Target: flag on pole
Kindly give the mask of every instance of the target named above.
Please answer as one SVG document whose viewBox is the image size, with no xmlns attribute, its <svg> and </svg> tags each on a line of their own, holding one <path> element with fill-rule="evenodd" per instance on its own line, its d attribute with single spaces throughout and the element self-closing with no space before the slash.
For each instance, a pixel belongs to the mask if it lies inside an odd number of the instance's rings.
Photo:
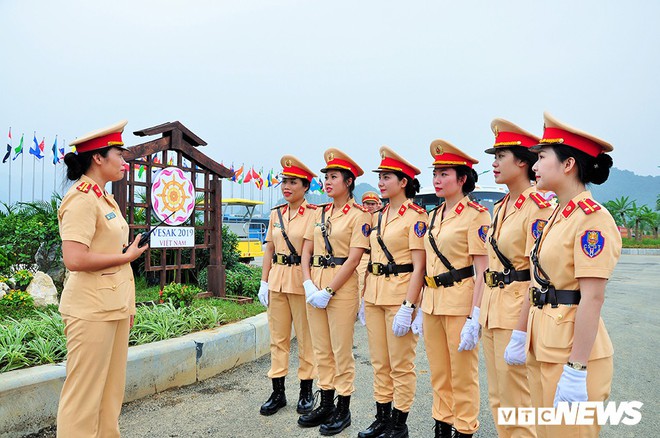
<svg viewBox="0 0 660 438">
<path fill-rule="evenodd" d="M 246 183 L 250 181 L 254 178 L 255 178 L 256 174 L 253 168 L 251 168 L 247 173 L 244 178 L 242 182 L 245 183 Z"/>
<path fill-rule="evenodd" d="M 310 191 L 313 192 L 319 191 L 321 188 L 321 187 L 318 180 L 315 178 L 313 178 L 310 184 Z"/>
<path fill-rule="evenodd" d="M 15 155 L 11 161 L 16 160 L 17 157 L 23 153 L 23 146 L 24 138 L 24 134 L 22 134 L 19 143 L 19 145 L 14 149 Z"/>
<path fill-rule="evenodd" d="M 42 137 L 42 141 L 40 142 L 38 146 L 41 154 L 42 156 L 45 149 L 45 137 Z"/>
<path fill-rule="evenodd" d="M 59 150 L 59 158 L 58 156 L 59 161 L 63 161 L 64 159 L 65 154 L 65 150 L 64 146 L 60 147 Z M 63 140 L 62 144 L 64 145 L 67 143 L 65 142 L 67 141 Z"/>
<path fill-rule="evenodd" d="M 266 185 L 269 189 L 272 185 L 272 169 L 271 169 L 268 174 L 266 178 Z"/>
<path fill-rule="evenodd" d="M 58 155 L 57 140 L 57 134 L 53 145 L 52 147 L 53 157 L 52 163 L 53 161 L 53 165 L 57 165 L 60 161 L 60 159 Z"/>
<path fill-rule="evenodd" d="M 243 182 L 243 178 L 244 164 L 242 164 L 241 167 L 234 172 L 234 181 L 240 184 Z"/>
<path fill-rule="evenodd" d="M 36 136 L 36 132 L 34 133 L 33 140 L 34 146 L 29 149 L 29 153 L 33 155 L 38 159 L 42 159 L 43 157 L 40 153 L 40 147 L 38 142 L 37 141 Z"/>
<path fill-rule="evenodd" d="M 260 190 L 262 190 L 264 183 L 264 181 L 261 175 L 263 172 L 263 168 L 258 172 L 257 173 L 255 179 L 255 183 L 256 187 Z"/>
<path fill-rule="evenodd" d="M 12 145 L 11 147 L 12 137 L 11 132 L 11 128 L 10 126 L 8 136 L 9 140 L 7 144 L 7 148 L 6 153 L 3 159 L 2 163 L 4 164 L 8 160 L 11 155 Z"/>
<path fill-rule="evenodd" d="M 230 181 L 234 182 L 236 181 L 236 177 L 234 168 L 233 163 L 232 163 L 230 167 L 230 171 L 232 174 L 231 178 L 230 176 Z"/>
</svg>

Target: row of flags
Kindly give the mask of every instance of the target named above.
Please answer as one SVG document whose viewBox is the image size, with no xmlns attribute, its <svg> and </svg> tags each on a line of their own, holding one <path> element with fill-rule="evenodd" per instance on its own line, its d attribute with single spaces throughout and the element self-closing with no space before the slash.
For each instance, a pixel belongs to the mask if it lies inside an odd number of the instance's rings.
<svg viewBox="0 0 660 438">
<path fill-rule="evenodd" d="M 6 152 L 2 160 L 3 164 L 7 162 L 11 156 L 13 149 L 14 155 L 11 161 L 15 161 L 19 156 L 23 154 L 24 144 L 24 134 L 22 134 L 17 148 L 13 148 L 13 140 L 12 136 L 11 127 L 9 129 Z M 33 138 L 33 145 L 29 148 L 28 152 L 36 158 L 40 160 L 45 158 L 45 137 L 39 142 L 38 142 L 35 131 Z M 53 165 L 56 165 L 62 161 L 64 157 L 64 147 L 58 148 L 58 139 L 56 135 L 52 148 L 52 161 Z"/>
<path fill-rule="evenodd" d="M 262 167 L 260 171 L 256 171 L 252 165 L 247 172 L 244 172 L 245 166 L 241 165 L 239 169 L 235 169 L 233 164 L 229 167 L 233 175 L 230 179 L 230 181 L 240 184 L 246 184 L 252 181 L 260 191 L 265 187 L 277 187 L 281 182 L 274 173 L 272 168 L 267 174 L 265 174 Z M 318 181 L 315 177 L 310 184 L 310 192 L 316 192 L 323 193 L 323 183 L 319 177 Z"/>
</svg>

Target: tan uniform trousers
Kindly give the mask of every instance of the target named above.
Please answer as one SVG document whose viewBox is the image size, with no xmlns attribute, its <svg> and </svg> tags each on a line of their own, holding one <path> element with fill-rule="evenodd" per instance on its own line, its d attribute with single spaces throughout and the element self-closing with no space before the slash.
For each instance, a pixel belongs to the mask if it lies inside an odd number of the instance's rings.
<svg viewBox="0 0 660 438">
<path fill-rule="evenodd" d="M 532 438 L 536 437 L 534 425 L 497 425 L 498 407 L 532 407 L 526 365 L 510 366 L 504 360 L 504 352 L 510 340 L 512 331 L 508 329 L 491 329 L 483 328 L 482 345 L 487 371 L 489 398 L 494 420 L 499 438 Z"/>
<path fill-rule="evenodd" d="M 527 352 L 527 365 L 532 403 L 533 407 L 553 407 L 557 385 L 563 371 L 564 364 L 558 363 L 539 362 L 532 351 Z M 604 401 L 609 397 L 613 373 L 613 356 L 600 359 L 590 360 L 587 364 L 587 392 L 589 401 Z M 597 438 L 601 427 L 597 424 L 586 426 L 564 425 L 536 425 L 538 438 Z"/>
<path fill-rule="evenodd" d="M 433 390 L 433 419 L 452 424 L 460 432 L 466 434 L 473 434 L 479 429 L 478 419 L 480 398 L 478 374 L 478 345 L 474 350 L 458 352 L 458 348 L 460 341 L 460 333 L 466 321 L 466 316 L 438 315 L 425 314 L 423 316 L 423 330 L 425 345 L 431 373 L 431 379 Z"/>
<path fill-rule="evenodd" d="M 358 299 L 337 299 L 331 298 L 326 309 L 318 309 L 307 304 L 307 313 L 318 372 L 318 388 L 325 390 L 336 390 L 338 395 L 347 396 L 354 392 L 355 362 L 352 350 L 354 329 L 358 307 Z"/>
<path fill-rule="evenodd" d="M 392 325 L 394 317 L 401 306 L 382 306 L 365 303 L 365 313 L 371 363 L 374 371 L 374 397 L 377 403 L 387 403 L 393 401 L 394 407 L 403 412 L 409 412 L 413 402 L 416 388 L 415 360 L 418 337 L 410 331 L 402 337 L 395 336 L 392 329 Z"/>
<path fill-rule="evenodd" d="M 57 418 L 57 436 L 63 438 L 120 437 L 118 421 L 124 396 L 126 373 L 129 329 L 129 319 L 109 321 L 88 321 L 63 315 L 68 352 L 66 366 L 67 376 L 61 392 Z"/>
<path fill-rule="evenodd" d="M 314 363 L 314 355 L 307 317 L 305 295 L 293 294 L 270 291 L 269 296 L 268 316 L 270 336 L 271 367 L 268 373 L 268 378 L 276 378 L 286 376 L 288 372 L 291 332 L 291 325 L 293 324 L 298 343 L 298 355 L 299 359 L 298 376 L 299 380 L 309 380 L 314 378 L 316 371 Z"/>
</svg>

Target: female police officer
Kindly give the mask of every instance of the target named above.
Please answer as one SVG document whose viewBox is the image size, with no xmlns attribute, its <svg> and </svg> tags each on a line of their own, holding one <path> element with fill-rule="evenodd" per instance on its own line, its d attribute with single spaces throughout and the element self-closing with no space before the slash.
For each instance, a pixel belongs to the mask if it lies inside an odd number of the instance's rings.
<svg viewBox="0 0 660 438">
<path fill-rule="evenodd" d="M 495 207 L 495 211 L 487 239 L 489 267 L 485 279 L 486 284 L 480 308 L 480 323 L 483 328 L 483 351 L 486 363 L 490 404 L 499 437 L 535 437 L 534 425 L 498 425 L 498 407 L 531 407 L 531 402 L 526 368 L 524 360 L 506 363 L 505 350 L 511 339 L 524 341 L 526 334 L 526 315 L 530 309 L 527 298 L 530 276 L 529 254 L 535 240 L 545 224 L 551 210 L 550 205 L 533 187 L 534 173 L 531 169 L 537 157 L 529 148 L 538 144 L 539 138 L 512 123 L 502 119 L 494 119 L 490 125 L 495 137 L 495 145 L 484 152 L 494 155 L 493 172 L 496 184 L 506 184 L 509 192 Z"/>
<path fill-rule="evenodd" d="M 528 327 L 529 346 L 527 360 L 532 401 L 535 407 L 550 407 L 561 402 L 603 401 L 609 396 L 613 370 L 613 350 L 611 342 L 600 315 L 606 284 L 618 260 L 621 250 L 621 238 L 615 223 L 608 211 L 595 202 L 584 186 L 590 183 L 601 184 L 607 180 L 613 159 L 605 153 L 614 150 L 610 144 L 601 139 L 565 124 L 545 112 L 545 130 L 539 146 L 538 160 L 534 166 L 538 189 L 555 191 L 559 202 L 532 251 L 533 272 L 532 305 Z M 596 420 L 592 426 L 537 426 L 537 436 L 586 437 L 597 437 L 600 427 Z"/>
<path fill-rule="evenodd" d="M 364 296 L 364 305 L 371 361 L 374 373 L 374 397 L 376 401 L 376 420 L 364 431 L 358 434 L 359 438 L 388 437 L 408 437 L 406 421 L 415 395 L 416 379 L 414 362 L 418 337 L 410 331 L 413 315 L 424 280 L 425 263 L 424 240 L 428 217 L 425 210 L 409 201 L 419 190 L 420 184 L 416 177 L 421 171 L 384 145 L 380 149 L 381 163 L 375 172 L 379 172 L 379 188 L 383 197 L 389 200 L 389 205 L 372 217 L 372 231 L 370 237 L 371 257 L 367 270 L 366 290 Z"/>
<path fill-rule="evenodd" d="M 281 190 L 287 204 L 275 207 L 271 213 L 267 232 L 261 285 L 258 296 L 262 304 L 268 307 L 268 315 L 270 334 L 271 367 L 267 375 L 272 379 L 273 391 L 267 402 L 261 406 L 260 413 L 264 415 L 272 415 L 286 404 L 284 382 L 288 369 L 292 321 L 298 341 L 300 391 L 297 412 L 302 414 L 311 411 L 313 402 L 312 385 L 315 372 L 314 357 L 307 318 L 305 297 L 302 279 L 301 258 L 303 239 L 308 223 L 312 221 L 316 206 L 308 203 L 304 198 L 311 182 L 316 175 L 296 157 L 286 155 L 281 158 L 282 172 Z"/>
<path fill-rule="evenodd" d="M 350 398 L 354 389 L 355 363 L 352 351 L 355 319 L 358 309 L 358 283 L 356 270 L 365 249 L 369 247 L 368 239 L 371 217 L 365 208 L 354 202 L 352 192 L 355 186 L 355 178 L 363 174 L 362 170 L 348 155 L 332 147 L 324 152 L 326 167 L 321 171 L 326 173 L 325 192 L 333 199 L 332 203 L 319 207 L 304 236 L 302 262 L 304 285 L 308 303 L 307 312 L 319 377 L 318 384 L 321 391 L 321 404 L 317 409 L 300 417 L 297 423 L 303 427 L 313 427 L 321 424 L 320 431 L 322 435 L 335 435 L 351 425 Z M 338 391 L 338 402 L 334 409 L 334 392 Z"/>
<path fill-rule="evenodd" d="M 76 181 L 63 198 L 58 214 L 64 264 L 70 272 L 63 291 L 59 309 L 64 320 L 67 343 L 67 376 L 61 393 L 57 422 L 57 435 L 63 437 L 119 437 L 118 421 L 124 393 L 129 330 L 135 311 L 135 295 L 133 274 L 130 263 L 141 255 L 149 246 L 138 247 L 139 238 L 122 254 L 128 238 L 128 227 L 112 195 L 106 193 L 104 187 L 108 182 L 122 180 L 127 166 L 122 157 L 122 132 L 127 122 L 123 121 L 113 126 L 90 133 L 70 143 L 76 147 L 76 153 L 68 153 L 64 159 L 67 169 L 67 179 Z"/>
<path fill-rule="evenodd" d="M 459 437 L 470 436 L 478 429 L 479 395 L 477 343 L 480 335 L 479 310 L 484 282 L 483 274 L 488 264 L 485 243 L 491 217 L 486 208 L 470 200 L 467 195 L 474 190 L 478 174 L 472 168 L 478 161 L 444 140 L 434 140 L 429 149 L 434 160 L 433 181 L 437 197 L 444 197 L 445 202 L 430 213 L 428 235 L 425 240 L 427 285 L 423 293 L 421 308 L 423 312 L 423 332 L 430 369 L 433 389 L 433 416 L 435 420 L 436 436 L 451 437 L 453 424 Z"/>
</svg>

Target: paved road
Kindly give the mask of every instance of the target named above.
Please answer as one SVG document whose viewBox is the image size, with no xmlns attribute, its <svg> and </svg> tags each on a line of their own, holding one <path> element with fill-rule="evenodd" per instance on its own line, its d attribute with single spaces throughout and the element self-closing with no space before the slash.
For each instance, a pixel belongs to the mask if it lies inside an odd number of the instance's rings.
<svg viewBox="0 0 660 438">
<path fill-rule="evenodd" d="M 120 421 L 123 438 L 144 437 L 319 437 L 317 429 L 301 429 L 296 424 L 297 380 L 291 378 L 287 383 L 287 397 L 290 404 L 272 417 L 263 417 L 258 414 L 259 406 L 268 398 L 271 389 L 266 374 L 269 367 L 269 357 L 265 357 L 198 384 L 162 393 L 125 405 Z M 660 283 L 660 256 L 622 256 L 612 279 L 609 283 L 603 316 L 615 346 L 615 372 L 611 401 L 639 400 L 645 403 L 642 409 L 643 420 L 636 426 L 605 426 L 601 437 L 651 437 L 660 434 L 658 375 L 660 338 L 660 314 L 657 299 Z M 354 348 L 357 370 L 356 392 L 351 401 L 353 424 L 338 437 L 351 437 L 371 423 L 374 410 L 372 395 L 372 372 L 368 355 L 366 330 L 357 323 Z M 422 340 L 417 347 L 417 362 L 418 382 L 416 399 L 409 417 L 410 436 L 415 437 L 432 436 L 431 396 L 429 369 Z M 494 425 L 487 403 L 486 375 L 482 356 L 480 365 L 481 407 L 479 437 L 495 437 Z M 292 356 L 292 370 L 296 365 L 296 352 Z"/>
</svg>

